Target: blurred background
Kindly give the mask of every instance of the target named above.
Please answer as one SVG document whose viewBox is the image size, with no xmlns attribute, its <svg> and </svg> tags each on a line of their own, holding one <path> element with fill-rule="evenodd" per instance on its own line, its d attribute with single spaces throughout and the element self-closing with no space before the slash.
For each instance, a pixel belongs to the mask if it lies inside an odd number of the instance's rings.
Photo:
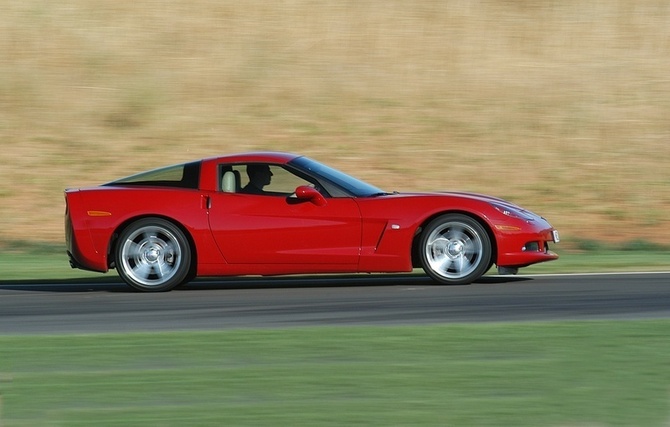
<svg viewBox="0 0 670 427">
<path fill-rule="evenodd" d="M 306 154 L 388 190 L 469 190 L 503 197 L 546 216 L 562 233 L 566 250 L 579 240 L 669 242 L 670 229 L 670 3 L 663 0 L 549 0 L 545 1 L 377 0 L 312 1 L 140 0 L 1 0 L 0 15 L 0 242 L 35 241 L 62 242 L 63 188 L 100 184 L 135 172 L 207 156 L 251 150 L 278 150 Z"/>
</svg>

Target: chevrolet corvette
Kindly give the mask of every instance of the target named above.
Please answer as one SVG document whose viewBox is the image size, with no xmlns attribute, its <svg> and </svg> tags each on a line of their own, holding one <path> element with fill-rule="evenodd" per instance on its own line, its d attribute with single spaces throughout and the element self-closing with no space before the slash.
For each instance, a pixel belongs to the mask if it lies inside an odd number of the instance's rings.
<svg viewBox="0 0 670 427">
<path fill-rule="evenodd" d="M 469 284 L 480 278 L 495 264 L 500 274 L 514 274 L 522 267 L 559 258 L 548 246 L 559 241 L 559 234 L 544 218 L 509 202 L 490 196 L 460 192 L 401 193 L 385 191 L 307 157 L 286 153 L 258 152 L 207 158 L 148 171 L 89 188 L 65 189 L 65 237 L 70 266 L 103 273 L 113 268 L 128 285 L 140 291 L 168 291 L 197 277 L 220 276 L 337 273 L 409 272 L 419 267 L 438 284 Z"/>
</svg>

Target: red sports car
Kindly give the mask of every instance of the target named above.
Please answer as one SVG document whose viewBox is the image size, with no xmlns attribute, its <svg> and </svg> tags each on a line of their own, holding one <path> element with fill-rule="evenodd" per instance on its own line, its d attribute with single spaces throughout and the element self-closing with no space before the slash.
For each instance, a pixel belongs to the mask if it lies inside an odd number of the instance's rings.
<svg viewBox="0 0 670 427">
<path fill-rule="evenodd" d="M 309 273 L 408 272 L 419 266 L 439 284 L 468 284 L 480 278 L 495 263 L 501 273 L 515 273 L 521 267 L 558 258 L 549 248 L 549 242 L 559 242 L 558 233 L 544 218 L 498 198 L 474 194 L 447 192 L 421 193 L 389 193 L 309 158 L 293 154 L 262 152 L 213 157 L 141 173 L 92 188 L 66 189 L 65 233 L 70 264 L 75 268 L 104 272 L 113 267 L 128 285 L 142 291 L 166 291 L 200 276 L 271 275 Z"/>
</svg>

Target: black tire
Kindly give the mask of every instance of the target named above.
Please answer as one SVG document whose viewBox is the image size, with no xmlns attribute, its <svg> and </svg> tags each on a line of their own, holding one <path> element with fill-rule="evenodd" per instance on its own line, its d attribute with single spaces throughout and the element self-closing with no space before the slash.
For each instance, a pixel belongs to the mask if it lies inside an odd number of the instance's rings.
<svg viewBox="0 0 670 427">
<path fill-rule="evenodd" d="M 443 215 L 431 221 L 424 230 L 420 240 L 419 253 L 423 269 L 432 278 L 440 284 L 455 285 L 469 284 L 477 280 L 490 268 L 492 260 L 492 249 L 490 237 L 482 225 L 476 220 L 466 215 L 453 213 Z"/>
<path fill-rule="evenodd" d="M 191 266 L 191 250 L 186 237 L 179 227 L 166 220 L 158 218 L 145 218 L 131 224 L 121 233 L 116 246 L 116 268 L 119 275 L 127 284 L 137 290 L 145 292 L 155 292 L 168 291 L 184 282 L 188 276 Z"/>
</svg>

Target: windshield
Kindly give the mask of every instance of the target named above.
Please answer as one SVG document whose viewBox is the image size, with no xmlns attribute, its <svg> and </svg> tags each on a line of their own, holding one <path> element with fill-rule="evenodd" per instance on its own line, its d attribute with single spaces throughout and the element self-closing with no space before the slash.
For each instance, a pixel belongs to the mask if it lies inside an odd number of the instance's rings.
<svg viewBox="0 0 670 427">
<path fill-rule="evenodd" d="M 383 194 L 383 190 L 350 176 L 340 171 L 327 166 L 306 157 L 299 157 L 289 162 L 289 165 L 302 170 L 310 175 L 328 180 L 330 182 L 342 188 L 349 193 L 357 197 L 368 197 L 376 195 Z"/>
</svg>

